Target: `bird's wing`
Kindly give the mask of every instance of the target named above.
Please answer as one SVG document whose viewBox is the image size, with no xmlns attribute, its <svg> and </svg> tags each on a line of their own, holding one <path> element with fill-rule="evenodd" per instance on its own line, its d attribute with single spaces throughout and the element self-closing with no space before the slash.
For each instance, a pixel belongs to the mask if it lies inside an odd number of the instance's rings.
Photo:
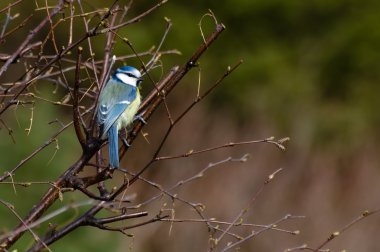
<svg viewBox="0 0 380 252">
<path fill-rule="evenodd" d="M 98 115 L 98 122 L 101 127 L 101 136 L 103 136 L 120 116 L 134 99 L 136 98 L 136 88 L 130 85 L 123 84 L 111 79 L 106 86 L 102 91 L 99 98 Z"/>
</svg>

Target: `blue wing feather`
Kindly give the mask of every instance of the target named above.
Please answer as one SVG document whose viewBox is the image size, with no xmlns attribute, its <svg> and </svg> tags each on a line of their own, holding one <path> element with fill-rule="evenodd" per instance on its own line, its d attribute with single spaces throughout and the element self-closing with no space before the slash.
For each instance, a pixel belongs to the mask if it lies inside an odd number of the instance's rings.
<svg viewBox="0 0 380 252">
<path fill-rule="evenodd" d="M 101 138 L 104 139 L 106 134 L 111 127 L 132 102 L 136 99 L 137 94 L 136 87 L 119 82 L 111 78 L 110 80 L 102 91 L 99 98 L 98 115 L 98 122 L 101 127 Z"/>
<path fill-rule="evenodd" d="M 116 125 L 112 125 L 108 132 L 109 142 L 109 158 L 110 166 L 113 168 L 117 168 L 119 165 L 118 143 L 118 134 Z"/>
</svg>

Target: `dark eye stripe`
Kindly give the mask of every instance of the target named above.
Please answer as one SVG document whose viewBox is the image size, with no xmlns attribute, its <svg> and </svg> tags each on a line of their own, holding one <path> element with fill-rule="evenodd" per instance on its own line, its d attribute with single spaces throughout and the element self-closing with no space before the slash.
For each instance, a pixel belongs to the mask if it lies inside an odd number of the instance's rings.
<svg viewBox="0 0 380 252">
<path fill-rule="evenodd" d="M 130 77 L 133 78 L 138 78 L 136 76 L 130 73 L 124 72 L 122 73 L 125 74 Z"/>
</svg>

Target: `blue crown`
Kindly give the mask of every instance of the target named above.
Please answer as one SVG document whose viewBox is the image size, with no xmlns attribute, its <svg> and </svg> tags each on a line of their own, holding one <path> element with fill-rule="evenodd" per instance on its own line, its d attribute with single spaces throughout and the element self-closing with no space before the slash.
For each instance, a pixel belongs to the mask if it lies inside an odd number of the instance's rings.
<svg viewBox="0 0 380 252">
<path fill-rule="evenodd" d="M 119 68 L 115 71 L 118 72 L 131 72 L 133 73 L 137 71 L 137 72 L 139 71 L 135 68 L 130 66 L 123 66 Z"/>
<path fill-rule="evenodd" d="M 116 74 L 120 73 L 131 74 L 136 78 L 141 78 L 141 74 L 140 71 L 133 67 L 129 66 L 124 66 L 117 68 L 115 72 L 113 73 L 112 77 L 115 78 L 116 78 Z"/>
</svg>

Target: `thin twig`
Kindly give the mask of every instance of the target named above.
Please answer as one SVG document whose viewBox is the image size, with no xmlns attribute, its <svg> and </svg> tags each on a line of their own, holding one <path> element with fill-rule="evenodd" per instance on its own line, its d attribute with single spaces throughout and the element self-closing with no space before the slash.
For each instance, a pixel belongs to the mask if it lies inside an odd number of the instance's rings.
<svg viewBox="0 0 380 252">
<path fill-rule="evenodd" d="M 33 29 L 22 43 L 18 48 L 12 55 L 3 65 L 0 69 L 0 76 L 1 76 L 5 73 L 9 66 L 14 60 L 18 58 L 21 53 L 31 41 L 34 37 L 46 24 L 51 18 L 60 12 L 64 6 L 64 0 L 60 0 L 55 9 L 51 12 L 49 16 L 47 17 L 42 21 Z"/>
<path fill-rule="evenodd" d="M 7 10 L 23 1 L 24 0 L 16 0 L 15 2 L 11 3 L 6 7 L 4 7 L 4 8 L 0 10 L 0 13 L 7 11 Z"/>
<path fill-rule="evenodd" d="M 268 177 L 256 192 L 245 207 L 244 207 L 234 219 L 231 223 L 219 237 L 215 239 L 215 244 L 217 245 L 228 231 L 232 228 L 234 224 L 239 222 L 243 215 L 247 213 L 249 209 L 253 206 L 257 199 L 261 194 L 267 184 L 272 181 L 276 174 L 282 171 L 282 168 L 280 168 L 268 176 Z M 279 220 L 281 221 L 285 220 L 283 219 Z M 212 249 L 214 248 L 210 248 L 210 252 Z M 226 249 L 229 248 L 228 246 Z"/>
<path fill-rule="evenodd" d="M 200 154 L 207 152 L 224 148 L 233 147 L 243 145 L 247 145 L 261 143 L 268 143 L 273 144 L 282 150 L 285 150 L 285 146 L 281 143 L 278 141 L 282 140 L 282 139 L 275 141 L 272 137 L 260 140 L 243 141 L 239 142 L 232 142 L 225 144 L 207 148 L 199 150 L 191 150 L 185 153 L 176 155 L 156 157 L 154 161 L 159 161 L 173 159 L 182 158 Z"/>
<path fill-rule="evenodd" d="M 47 249 L 48 251 L 52 252 L 50 249 L 39 237 L 24 221 L 23 223 L 23 220 L 19 214 L 15 211 L 15 207 L 11 204 L 7 202 L 0 199 L 0 203 L 7 207 L 16 217 L 23 225 L 26 229 L 27 230 L 31 233 L 33 237 L 36 241 L 41 242 L 42 246 L 43 247 Z M 0 249 L 4 249 L 4 248 L 3 244 L 0 244 Z"/>
<path fill-rule="evenodd" d="M 73 121 L 74 127 L 77 137 L 78 140 L 82 148 L 82 150 L 84 150 L 86 141 L 85 137 L 82 132 L 81 128 L 80 119 L 80 114 L 78 106 L 78 101 L 79 97 L 78 96 L 78 92 L 80 84 L 80 68 L 81 60 L 83 49 L 82 47 L 78 47 L 77 54 L 77 59 L 75 75 L 74 87 L 73 96 Z M 86 130 L 85 126 L 83 130 Z"/>
<path fill-rule="evenodd" d="M 282 222 L 289 219 L 295 218 L 299 218 L 301 217 L 299 216 L 293 216 L 289 214 L 287 214 L 282 218 L 276 221 L 272 224 L 268 225 L 268 226 L 261 229 L 257 231 L 252 231 L 250 235 L 246 236 L 245 238 L 238 241 L 230 244 L 225 247 L 222 251 L 223 252 L 225 252 L 249 240 L 265 231 L 269 230 L 276 226 Z M 302 219 L 304 217 L 302 216 L 301 216 Z"/>
<path fill-rule="evenodd" d="M 195 52 L 186 64 L 175 72 L 170 79 L 166 80 L 163 90 L 168 94 L 193 66 L 192 62 L 196 62 L 201 55 L 205 52 L 206 48 L 210 46 L 218 37 L 224 29 L 223 25 L 219 24 L 208 38 L 205 45 L 204 42 Z M 70 183 L 69 178 L 74 176 L 80 171 L 102 146 L 102 142 L 97 139 L 90 138 L 88 143 L 86 152 L 83 153 L 79 160 L 72 165 L 55 183 L 59 187 L 67 187 Z M 37 220 L 59 197 L 60 191 L 55 188 L 50 188 L 44 196 L 29 213 L 22 222 L 29 224 Z M 71 49 L 77 46 L 88 37 L 93 36 L 98 33 L 90 33 L 83 37 L 66 48 L 58 55 L 47 63 L 27 81 L 22 86 L 22 88 L 13 96 L 16 98 L 27 88 L 30 83 L 36 79 L 38 75 L 48 69 L 52 64 L 58 60 Z M 82 216 L 72 222 L 60 230 L 55 232 L 53 238 L 49 237 L 49 244 L 57 240 L 71 231 L 82 225 L 84 220 Z M 20 225 L 13 230 L 11 235 L 6 237 L 0 242 L 6 249 L 8 248 L 19 239 L 24 232 L 23 225 Z M 161 103 L 163 98 L 159 97 L 153 97 L 152 101 L 148 101 L 149 107 L 144 114 L 144 119 L 148 119 Z M 142 127 L 141 123 L 137 123 L 129 136 L 129 142 L 132 142 Z M 87 213 L 93 216 L 103 208 L 105 204 L 99 204 L 88 211 Z M 110 196 L 110 200 L 114 199 L 129 185 L 125 184 L 119 188 Z M 9 106 L 6 104 L 0 112 L 1 115 Z M 138 175 L 140 175 L 148 168 L 143 168 Z M 134 18 L 133 22 L 139 21 L 139 19 Z M 159 3 L 155 9 L 159 8 Z M 135 181 L 137 178 L 131 178 Z M 147 15 L 145 11 L 143 15 Z"/>
<path fill-rule="evenodd" d="M 361 215 L 360 215 L 349 223 L 344 226 L 339 230 L 332 233 L 330 235 L 326 240 L 315 249 L 317 251 L 321 250 L 321 249 L 334 239 L 341 235 L 342 233 L 346 231 L 350 228 L 357 223 L 370 216 L 371 215 L 375 214 L 380 212 L 380 208 L 372 211 L 365 210 Z"/>
</svg>

